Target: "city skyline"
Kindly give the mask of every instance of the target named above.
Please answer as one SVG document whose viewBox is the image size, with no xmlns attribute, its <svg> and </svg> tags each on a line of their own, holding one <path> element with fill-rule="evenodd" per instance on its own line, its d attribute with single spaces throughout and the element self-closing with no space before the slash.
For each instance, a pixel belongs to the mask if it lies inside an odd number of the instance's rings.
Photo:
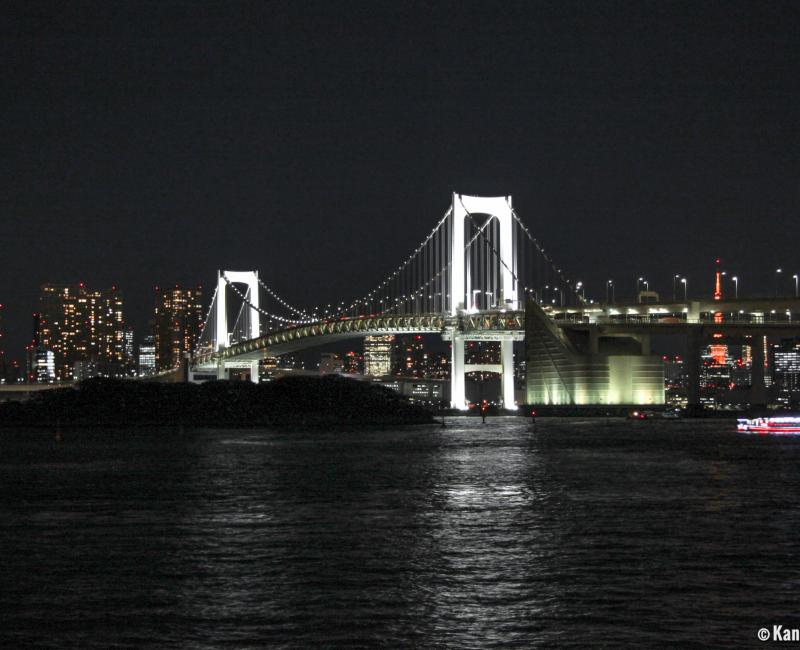
<svg viewBox="0 0 800 650">
<path fill-rule="evenodd" d="M 772 286 L 763 286 L 760 291 L 747 291 L 739 285 L 740 276 L 726 271 L 722 271 L 722 285 L 715 284 L 715 274 L 720 267 L 720 258 L 713 258 L 709 262 L 704 283 L 702 279 L 697 283 L 707 290 L 704 295 L 697 291 L 689 292 L 688 288 L 690 279 L 680 274 L 673 275 L 672 286 L 660 286 L 641 276 L 629 279 L 628 287 L 624 287 L 625 280 L 605 280 L 593 301 L 613 303 L 636 303 L 642 290 L 653 291 L 664 301 L 676 300 L 680 302 L 687 296 L 691 298 L 716 297 L 719 290 L 719 297 L 740 297 L 797 296 L 800 288 L 800 273 L 789 273 L 780 268 L 772 271 Z M 0 348 L 7 363 L 24 361 L 25 352 L 34 341 L 35 331 L 29 327 L 27 332 L 14 321 L 14 312 L 10 314 L 6 304 L 0 303 L 3 312 L 0 324 Z M 209 306 L 202 301 L 203 283 L 183 285 L 176 283 L 153 286 L 151 296 L 157 302 L 164 292 L 189 290 L 198 292 L 200 298 L 196 307 L 202 310 L 202 318 L 206 317 Z M 137 343 L 152 333 L 152 301 L 148 308 L 135 314 L 126 324 L 134 330 Z M 85 283 L 46 282 L 40 285 L 40 291 L 49 286 L 63 286 L 84 287 Z M 19 329 L 21 343 L 4 334 L 10 318 L 12 332 Z M 33 318 L 40 312 L 38 292 L 34 305 Z M 107 290 L 124 295 L 123 289 L 114 285 Z M 20 320 L 31 322 L 28 314 L 16 314 Z M 581 292 L 586 298 L 585 287 L 581 286 Z M 325 306 L 322 302 L 317 307 Z"/>
<path fill-rule="evenodd" d="M 796 298 L 783 299 L 787 313 L 779 315 L 767 307 L 780 305 L 780 299 L 738 301 L 723 291 L 721 259 L 715 259 L 714 290 L 705 301 L 684 307 L 706 313 L 683 313 L 679 319 L 669 301 L 654 304 L 657 294 L 646 278 L 637 278 L 638 305 L 649 310 L 642 321 L 639 310 L 621 312 L 610 303 L 598 314 L 599 306 L 580 300 L 571 308 L 589 310 L 574 322 L 579 328 L 593 322 L 588 340 L 577 330 L 570 334 L 569 350 L 544 352 L 535 321 L 539 318 L 526 307 L 525 320 L 532 329 L 526 337 L 525 353 L 518 349 L 512 362 L 513 386 L 518 403 L 527 389 L 527 402 L 542 404 L 562 403 L 563 399 L 603 403 L 626 385 L 633 391 L 623 402 L 656 403 L 685 408 L 694 393 L 704 408 L 720 409 L 741 408 L 752 401 L 756 356 L 764 361 L 763 385 L 770 403 L 784 406 L 796 404 L 800 363 L 800 347 L 796 339 Z M 188 353 L 207 354 L 210 339 L 202 337 L 205 313 L 212 319 L 209 334 L 218 331 L 212 317 L 216 310 L 203 308 L 203 288 L 155 287 L 152 318 L 137 347 L 133 331 L 125 319 L 123 294 L 116 286 L 104 292 L 84 285 L 46 284 L 41 287 L 40 310 L 33 315 L 33 341 L 26 349 L 25 382 L 48 383 L 97 377 L 147 377 L 181 368 Z M 360 344 L 333 339 L 309 344 L 299 357 L 263 357 L 246 371 L 240 365 L 225 376 L 237 380 L 270 381 L 285 370 L 370 376 L 414 399 L 433 405 L 444 399 L 453 380 L 453 349 L 447 336 L 411 334 L 400 331 L 395 335 L 367 335 Z M 496 386 L 485 391 L 484 379 L 494 380 L 503 356 L 500 341 L 472 340 L 463 346 L 471 386 L 469 398 L 492 399 Z M 677 322 L 683 326 L 705 322 L 712 328 L 705 345 L 686 339 L 687 355 L 692 348 L 701 361 L 697 371 L 679 355 L 672 358 L 650 340 L 651 327 Z M 638 357 L 637 383 L 615 382 L 616 389 L 604 384 L 603 373 L 590 380 L 580 365 L 588 360 L 595 369 L 606 362 L 612 375 Z M 250 321 L 240 319 L 244 306 L 236 305 L 236 294 L 221 274 L 220 287 L 231 291 L 228 326 L 234 325 L 229 344 L 241 343 L 240 336 L 253 337 Z M 773 338 L 762 338 L 762 354 L 756 355 L 749 341 L 765 324 L 780 326 Z M 597 329 L 598 317 L 609 325 L 627 325 L 623 338 L 610 339 Z M 414 299 L 393 313 L 403 315 L 406 309 L 435 309 L 436 301 Z M 336 311 L 322 320 L 340 324 L 341 319 L 359 321 L 366 315 L 342 316 Z M 541 304 L 552 314 L 546 318 L 558 318 L 559 308 L 540 294 Z M 292 329 L 303 322 L 302 314 L 299 321 L 277 321 L 277 329 Z M 548 367 L 553 357 L 566 354 L 554 376 Z M 285 307 L 291 307 L 264 284 L 265 294 Z M 202 379 L 221 378 L 207 368 L 199 373 Z M 4 373 L 6 383 L 17 383 L 18 372 Z M 276 324 L 268 319 L 262 324 L 268 333 Z M 479 313 L 474 304 L 461 317 Z M 580 360 L 585 353 L 602 355 Z M 239 273 L 239 280 L 247 281 L 250 275 Z M 716 329 L 728 329 L 728 338 Z M 569 328 L 570 317 L 560 322 Z M 257 275 L 254 285 L 261 294 Z"/>
</svg>

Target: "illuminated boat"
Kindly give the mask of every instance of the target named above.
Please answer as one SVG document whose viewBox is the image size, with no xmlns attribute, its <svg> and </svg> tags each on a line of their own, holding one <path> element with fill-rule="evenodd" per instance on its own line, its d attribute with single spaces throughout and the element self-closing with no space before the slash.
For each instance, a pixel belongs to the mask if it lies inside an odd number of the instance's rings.
<svg viewBox="0 0 800 650">
<path fill-rule="evenodd" d="M 739 432 L 765 434 L 791 434 L 800 435 L 800 416 L 793 416 L 766 417 L 748 418 L 739 418 L 737 428 Z"/>
</svg>

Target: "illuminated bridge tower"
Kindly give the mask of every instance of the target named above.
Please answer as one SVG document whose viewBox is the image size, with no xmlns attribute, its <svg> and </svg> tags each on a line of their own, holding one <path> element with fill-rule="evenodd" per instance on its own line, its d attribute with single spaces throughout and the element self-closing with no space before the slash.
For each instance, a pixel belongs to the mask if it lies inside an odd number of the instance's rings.
<svg viewBox="0 0 800 650">
<path fill-rule="evenodd" d="M 260 337 L 259 286 L 257 271 L 219 271 L 218 276 L 217 290 L 214 304 L 216 329 L 214 339 L 216 352 L 230 346 L 230 333 L 228 324 L 226 291 L 229 284 L 244 284 L 247 288 L 245 296 L 249 302 L 249 338 L 254 339 Z M 251 382 L 257 383 L 259 376 L 259 361 L 249 362 Z M 224 362 L 221 362 L 217 370 L 218 379 L 226 379 L 226 372 Z"/>
<path fill-rule="evenodd" d="M 452 199 L 451 268 L 449 292 L 450 298 L 450 316 L 455 317 L 463 313 L 476 313 L 483 310 L 517 310 L 519 306 L 512 207 L 510 196 L 482 197 L 454 193 Z M 464 343 L 470 337 L 453 328 L 449 334 L 452 341 L 451 372 L 451 407 L 462 410 L 468 409 L 466 397 Z M 513 370 L 513 337 L 509 334 L 495 334 L 490 340 L 499 340 L 501 351 L 500 369 L 493 366 L 469 366 L 469 371 L 501 371 L 502 401 L 506 409 L 515 409 Z M 488 227 L 499 229 L 499 250 L 487 251 L 485 246 L 470 246 L 477 232 Z M 479 224 L 473 215 L 488 215 L 488 221 Z M 484 303 L 479 306 L 477 298 L 481 294 Z"/>
</svg>

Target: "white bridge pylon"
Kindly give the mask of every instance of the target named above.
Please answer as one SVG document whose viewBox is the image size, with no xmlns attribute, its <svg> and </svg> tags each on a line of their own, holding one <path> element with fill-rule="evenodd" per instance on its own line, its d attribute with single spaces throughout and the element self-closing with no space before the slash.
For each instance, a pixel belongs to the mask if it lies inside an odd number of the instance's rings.
<svg viewBox="0 0 800 650">
<path fill-rule="evenodd" d="M 227 307 L 226 293 L 228 284 L 243 284 L 248 286 L 246 296 L 250 303 L 250 318 L 249 322 L 250 330 L 249 334 L 251 339 L 259 338 L 260 332 L 259 292 L 258 271 L 218 271 L 218 279 L 215 306 L 215 319 L 216 325 L 215 352 L 230 346 L 230 332 L 228 328 Z M 250 377 L 252 382 L 258 383 L 259 375 L 259 366 L 258 361 L 250 362 Z M 226 373 L 224 363 L 218 365 L 217 375 L 221 379 L 225 379 Z"/>
<path fill-rule="evenodd" d="M 451 250 L 452 270 L 450 276 L 451 316 L 457 316 L 459 312 L 477 312 L 474 302 L 474 294 L 488 291 L 487 287 L 473 288 L 470 275 L 471 258 L 466 252 L 465 227 L 468 219 L 473 226 L 471 214 L 485 214 L 499 222 L 499 282 L 497 304 L 500 309 L 517 310 L 519 303 L 515 247 L 511 196 L 482 197 L 454 193 L 452 197 L 452 233 Z M 465 337 L 454 330 L 451 334 L 451 407 L 460 410 L 467 410 L 465 374 Z M 505 409 L 515 409 L 513 354 L 513 336 L 501 335 L 500 340 L 502 398 Z"/>
<path fill-rule="evenodd" d="M 451 315 L 456 315 L 459 310 L 469 310 L 473 308 L 472 300 L 474 295 L 469 276 L 469 257 L 465 255 L 465 222 L 474 214 L 485 214 L 498 221 L 500 228 L 500 248 L 499 252 L 500 280 L 498 303 L 510 310 L 516 310 L 519 303 L 517 293 L 516 270 L 516 258 L 513 237 L 513 220 L 511 196 L 485 197 L 465 195 L 454 193 L 452 203 L 453 227 L 452 231 L 451 252 L 452 267 L 450 293 L 453 298 L 451 305 Z"/>
</svg>

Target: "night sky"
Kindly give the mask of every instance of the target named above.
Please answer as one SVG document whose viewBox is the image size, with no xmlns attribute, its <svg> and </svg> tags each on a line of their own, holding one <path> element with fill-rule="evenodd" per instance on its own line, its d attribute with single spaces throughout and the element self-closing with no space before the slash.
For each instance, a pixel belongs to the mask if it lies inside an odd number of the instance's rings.
<svg viewBox="0 0 800 650">
<path fill-rule="evenodd" d="M 357 2 L 4 3 L 0 44 L 2 75 L 0 182 L 1 300 L 6 306 L 7 355 L 20 359 L 41 282 L 82 281 L 95 288 L 118 284 L 126 297 L 126 316 L 141 337 L 152 310 L 154 284 L 213 284 L 217 269 L 260 269 L 263 279 L 291 301 L 306 305 L 349 298 L 367 291 L 415 247 L 446 209 L 452 190 L 472 194 L 513 194 L 516 210 L 570 276 L 584 281 L 593 297 L 602 297 L 605 280 L 614 277 L 618 297 L 632 294 L 636 276 L 645 275 L 653 288 L 671 296 L 672 274 L 688 274 L 691 292 L 711 293 L 713 257 L 722 257 L 724 268 L 740 276 L 740 293 L 771 291 L 774 267 L 800 273 L 797 220 L 799 191 L 800 7 L 799 3 L 631 2 L 468 3 Z"/>
</svg>

